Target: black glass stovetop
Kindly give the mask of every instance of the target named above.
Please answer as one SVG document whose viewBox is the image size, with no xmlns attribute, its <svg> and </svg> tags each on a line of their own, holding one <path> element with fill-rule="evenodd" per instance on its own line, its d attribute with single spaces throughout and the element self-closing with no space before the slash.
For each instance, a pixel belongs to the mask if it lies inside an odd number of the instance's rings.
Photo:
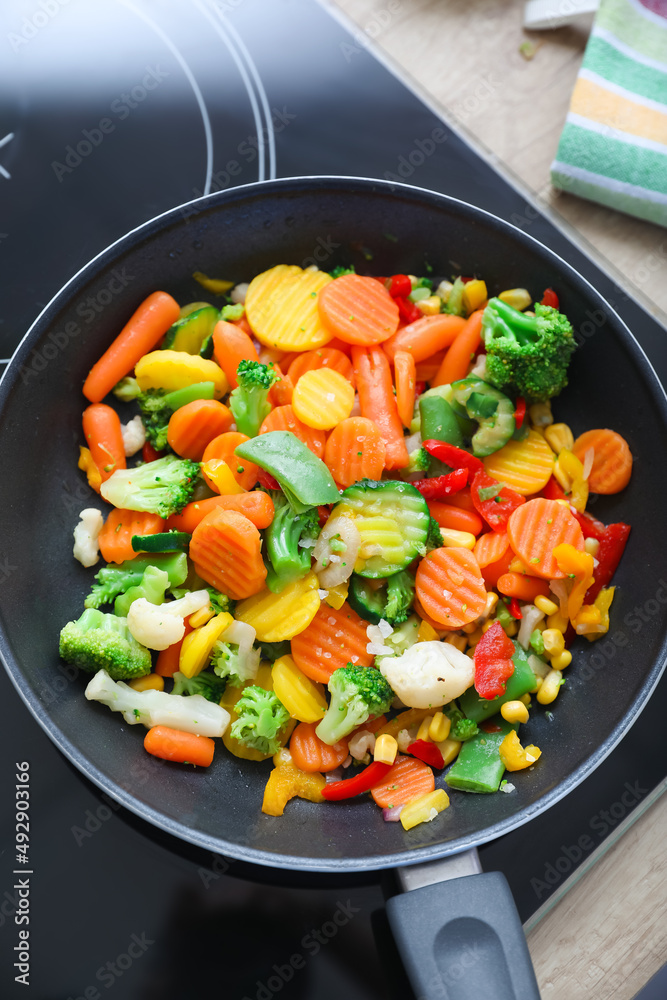
<svg viewBox="0 0 667 1000">
<path fill-rule="evenodd" d="M 0 16 L 0 358 L 8 358 L 35 316 L 68 278 L 111 242 L 152 216 L 203 194 L 255 180 L 305 174 L 342 174 L 399 180 L 460 197 L 524 228 L 574 265 L 624 318 L 667 383 L 666 331 L 372 56 L 362 33 L 352 34 L 313 0 L 42 0 L 38 3 L 4 0 Z M 215 993 L 231 1000 L 268 1000 L 272 997 L 363 1000 L 411 998 L 381 914 L 384 896 L 396 890 L 391 872 L 345 877 L 270 871 L 206 854 L 163 834 L 117 806 L 68 763 L 35 722 L 4 673 L 0 672 L 3 713 L 0 736 L 0 996 L 52 1000 L 114 996 L 130 1000 L 185 1000 Z M 605 762 L 568 797 L 521 829 L 480 849 L 484 870 L 502 870 L 509 881 L 525 922 L 663 780 L 662 716 L 667 699 L 667 681 L 664 677 L 639 721 Z M 13 801 L 17 761 L 30 764 L 30 987 L 15 982 L 19 918 L 25 909 L 15 870 Z M 0 538 L 0 586 L 6 585 Z"/>
</svg>

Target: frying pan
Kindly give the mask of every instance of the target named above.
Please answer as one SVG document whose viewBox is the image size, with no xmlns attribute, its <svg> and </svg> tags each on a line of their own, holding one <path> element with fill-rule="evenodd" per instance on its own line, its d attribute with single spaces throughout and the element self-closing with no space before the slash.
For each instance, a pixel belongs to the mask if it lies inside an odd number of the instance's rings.
<svg viewBox="0 0 667 1000">
<path fill-rule="evenodd" d="M 475 867 L 472 849 L 523 824 L 568 793 L 605 758 L 640 713 L 665 665 L 667 586 L 662 580 L 667 530 L 664 514 L 667 408 L 664 393 L 646 357 L 623 323 L 594 289 L 560 258 L 525 234 L 473 206 L 424 190 L 372 180 L 318 177 L 267 182 L 218 193 L 173 210 L 136 229 L 95 258 L 58 293 L 26 334 L 0 385 L 2 551 L 6 580 L 0 588 L 0 653 L 18 692 L 54 742 L 83 773 L 127 808 L 166 831 L 209 850 L 261 865 L 332 872 L 408 866 L 403 884 L 425 886 L 389 900 L 390 920 L 419 997 L 538 996 L 519 922 L 501 874 L 461 875 Z M 593 513 L 604 521 L 626 520 L 633 525 L 628 551 L 618 571 L 610 634 L 595 644 L 577 641 L 574 661 L 552 713 L 533 711 L 525 736 L 543 750 L 539 766 L 513 776 L 514 792 L 489 796 L 453 792 L 451 807 L 434 822 L 405 833 L 399 823 L 385 823 L 369 797 L 325 807 L 293 799 L 282 819 L 261 815 L 262 794 L 270 766 L 243 761 L 219 752 L 213 768 L 198 771 L 165 763 L 143 753 L 141 727 L 128 727 L 106 708 L 83 700 L 84 680 L 57 659 L 57 639 L 62 624 L 78 616 L 92 576 L 71 558 L 72 532 L 80 508 L 101 503 L 76 470 L 85 375 L 140 302 L 154 289 L 166 289 L 182 303 L 204 297 L 190 275 L 196 270 L 241 282 L 279 262 L 330 269 L 341 262 L 368 273 L 476 274 L 485 277 L 491 292 L 523 285 L 536 297 L 553 285 L 581 343 L 572 363 L 570 384 L 555 404 L 556 415 L 578 433 L 593 427 L 613 427 L 627 439 L 636 460 L 631 484 L 621 495 L 598 499 Z M 466 976 L 447 974 L 464 947 Z"/>
</svg>

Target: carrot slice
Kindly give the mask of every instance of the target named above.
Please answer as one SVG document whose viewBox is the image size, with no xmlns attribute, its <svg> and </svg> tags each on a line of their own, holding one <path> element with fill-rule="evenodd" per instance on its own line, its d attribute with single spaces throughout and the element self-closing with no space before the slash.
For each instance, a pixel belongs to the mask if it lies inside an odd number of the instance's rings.
<svg viewBox="0 0 667 1000">
<path fill-rule="evenodd" d="M 481 340 L 482 318 L 484 310 L 477 310 L 471 314 L 458 334 L 446 354 L 434 378 L 431 382 L 432 386 L 446 385 L 465 377 L 468 371 Z"/>
<path fill-rule="evenodd" d="M 548 581 L 519 573 L 513 572 L 507 572 L 500 575 L 497 582 L 497 589 L 503 595 L 532 603 L 537 596 L 550 597 L 550 589 Z"/>
<path fill-rule="evenodd" d="M 189 547 L 189 554 L 200 577 L 218 590 L 237 601 L 255 595 L 263 588 L 266 577 L 266 568 L 261 556 L 261 537 L 259 531 L 248 518 L 234 510 L 216 509 L 207 514 L 194 530 Z"/>
<path fill-rule="evenodd" d="M 383 349 L 392 362 L 397 351 L 407 351 L 412 355 L 416 363 L 424 361 L 444 348 L 450 346 L 465 325 L 465 321 L 462 317 L 446 314 L 437 314 L 432 316 L 425 316 L 402 328 L 383 344 Z"/>
<path fill-rule="evenodd" d="M 469 532 L 474 535 L 479 535 L 484 526 L 481 517 L 475 512 L 462 509 L 440 501 L 428 501 L 428 506 L 432 517 L 437 521 L 440 528 Z"/>
<path fill-rule="evenodd" d="M 129 374 L 142 356 L 153 349 L 180 315 L 180 308 L 177 302 L 165 292 L 157 291 L 148 296 L 138 308 L 120 333 L 90 371 L 84 383 L 83 394 L 92 402 L 100 402 L 123 377 Z"/>
<path fill-rule="evenodd" d="M 414 359 L 410 353 L 402 351 L 397 351 L 394 358 L 395 370 L 396 403 L 399 416 L 404 427 L 409 428 L 413 417 L 416 392 L 416 367 Z"/>
<path fill-rule="evenodd" d="M 200 462 L 207 446 L 213 439 L 227 431 L 233 422 L 233 415 L 226 405 L 214 399 L 196 399 L 175 410 L 169 421 L 167 439 L 170 446 L 178 456 Z"/>
<path fill-rule="evenodd" d="M 120 418 L 113 408 L 101 403 L 95 403 L 84 409 L 82 421 L 85 440 L 103 482 L 107 479 L 118 469 L 126 469 L 126 459 L 122 434 Z"/>
<path fill-rule="evenodd" d="M 349 344 L 367 346 L 378 344 L 386 340 L 397 331 L 399 320 L 399 310 L 394 300 L 384 286 L 373 278 L 348 273 L 336 278 L 319 291 L 318 306 L 321 322 L 330 334 Z"/>
<path fill-rule="evenodd" d="M 616 432 L 608 429 L 596 429 L 585 432 L 574 441 L 573 454 L 584 464 L 589 450 L 593 449 L 593 461 L 588 480 L 589 489 L 593 492 L 603 494 L 611 494 L 621 491 L 628 484 L 632 471 L 633 458 L 629 446 L 623 437 Z"/>
<path fill-rule="evenodd" d="M 324 460 L 337 484 L 345 488 L 364 478 L 380 479 L 385 465 L 385 444 L 377 425 L 370 419 L 363 417 L 350 417 L 340 422 L 332 431 L 327 441 L 324 453 Z"/>
<path fill-rule="evenodd" d="M 206 767 L 212 763 L 215 748 L 215 744 L 212 738 L 178 730 L 166 726 L 158 725 L 148 730 L 144 739 L 144 746 L 147 752 L 160 758 L 182 763 L 188 763 Z"/>
<path fill-rule="evenodd" d="M 259 433 L 263 434 L 271 431 L 282 430 L 290 431 L 304 443 L 319 458 L 323 458 L 327 436 L 325 431 L 310 427 L 301 421 L 296 415 L 291 404 L 274 408 L 263 421 Z"/>
<path fill-rule="evenodd" d="M 354 385 L 354 374 L 350 359 L 339 349 L 329 346 L 292 356 L 287 372 L 293 384 L 297 383 L 300 377 L 308 371 L 326 368 L 337 371 L 346 378 Z"/>
<path fill-rule="evenodd" d="M 408 464 L 409 458 L 404 438 L 402 425 L 398 413 L 388 359 L 381 347 L 374 346 L 367 349 L 360 347 L 352 347 L 352 358 L 358 390 L 361 415 L 375 422 L 384 440 L 386 450 L 385 465 L 388 470 L 402 468 Z"/>
<path fill-rule="evenodd" d="M 200 501 L 194 501 L 184 507 L 180 514 L 171 515 L 165 523 L 166 529 L 182 531 L 192 534 L 196 528 L 207 515 L 217 509 L 235 511 L 245 516 L 259 529 L 266 528 L 272 522 L 274 514 L 274 505 L 270 495 L 260 491 L 216 496 Z"/>
<path fill-rule="evenodd" d="M 157 514 L 114 508 L 110 513 L 99 535 L 98 540 L 101 553 L 106 562 L 120 563 L 134 558 L 138 553 L 132 548 L 131 541 L 133 535 L 146 535 L 161 532 L 165 523 Z"/>
<path fill-rule="evenodd" d="M 486 603 L 487 593 L 479 566 L 472 552 L 466 548 L 442 547 L 431 551 L 420 562 L 416 576 L 416 595 L 427 614 L 441 624 L 440 628 L 457 629 L 472 622 L 482 614 Z"/>
<path fill-rule="evenodd" d="M 498 532 L 490 531 L 480 536 L 475 545 L 473 552 L 480 568 L 484 568 L 494 563 L 503 557 L 507 551 L 509 544 L 509 538 L 506 532 Z"/>
<path fill-rule="evenodd" d="M 223 370 L 232 389 L 238 386 L 236 374 L 239 363 L 243 360 L 259 361 L 257 351 L 250 336 L 237 325 L 220 319 L 215 326 L 213 332 L 214 358 Z"/>
<path fill-rule="evenodd" d="M 239 485 L 245 490 L 250 490 L 256 485 L 259 473 L 258 466 L 246 460 L 241 461 L 235 456 L 235 448 L 249 440 L 247 436 L 237 431 L 227 431 L 212 439 L 205 449 L 201 460 L 205 462 L 215 459 L 221 459 L 226 462 Z M 261 528 L 267 525 L 256 525 Z"/>
<path fill-rule="evenodd" d="M 348 755 L 348 744 L 346 740 L 342 740 L 332 745 L 324 743 L 315 732 L 318 722 L 310 723 L 301 722 L 295 729 L 290 740 L 289 749 L 295 766 L 305 772 L 326 772 L 334 770 L 341 765 Z"/>
<path fill-rule="evenodd" d="M 391 808 L 403 805 L 416 798 L 434 790 L 435 784 L 433 771 L 427 764 L 413 757 L 398 755 L 393 766 L 378 785 L 371 789 L 371 794 L 377 805 L 383 808 Z"/>
<path fill-rule="evenodd" d="M 291 404 L 295 384 L 288 374 L 284 374 L 284 370 L 277 362 L 272 365 L 278 376 L 278 379 L 269 390 L 268 401 L 274 407 Z"/>
<path fill-rule="evenodd" d="M 513 512 L 509 519 L 507 528 L 510 544 L 514 552 L 534 575 L 548 580 L 564 578 L 566 574 L 559 568 L 553 554 L 554 547 L 563 543 L 570 543 L 580 551 L 584 551 L 584 540 L 582 531 L 578 522 L 570 512 L 568 505 L 556 501 L 543 498 L 535 498 L 524 503 Z"/>
<path fill-rule="evenodd" d="M 366 647 L 369 642 L 366 631 L 368 623 L 362 620 L 352 608 L 345 602 L 340 609 L 334 609 L 325 604 L 321 606 L 306 629 L 291 639 L 292 656 L 299 669 L 312 680 L 327 684 L 333 671 L 350 663 L 361 666 L 372 666 L 375 656 L 366 652 Z"/>
</svg>

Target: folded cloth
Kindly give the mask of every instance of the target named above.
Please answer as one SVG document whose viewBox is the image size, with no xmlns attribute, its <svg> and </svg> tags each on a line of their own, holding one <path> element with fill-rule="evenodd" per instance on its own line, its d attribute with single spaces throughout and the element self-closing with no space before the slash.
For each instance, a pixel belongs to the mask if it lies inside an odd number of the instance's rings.
<svg viewBox="0 0 667 1000">
<path fill-rule="evenodd" d="M 555 187 L 641 218 L 667 226 L 667 0 L 601 0 L 579 74 L 551 173 L 552 182 Z"/>
</svg>

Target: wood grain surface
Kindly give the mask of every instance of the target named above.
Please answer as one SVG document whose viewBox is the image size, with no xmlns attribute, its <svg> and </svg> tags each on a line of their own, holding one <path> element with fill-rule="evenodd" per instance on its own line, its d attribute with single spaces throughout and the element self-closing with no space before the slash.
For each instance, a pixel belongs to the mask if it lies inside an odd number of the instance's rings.
<svg viewBox="0 0 667 1000">
<path fill-rule="evenodd" d="M 667 325 L 667 230 L 551 189 L 549 174 L 587 38 L 588 25 L 530 34 L 522 29 L 523 3 L 518 0 L 330 0 L 329 5 L 355 24 L 356 41 L 379 51 L 408 83 L 503 171 L 516 179 L 565 230 L 574 235 L 592 257 L 661 321 Z M 667 796 L 660 798 L 563 897 L 527 936 L 543 1000 L 630 1000 L 667 960 Z M 518 49 L 528 39 L 537 48 L 532 59 L 526 60 Z"/>
</svg>

